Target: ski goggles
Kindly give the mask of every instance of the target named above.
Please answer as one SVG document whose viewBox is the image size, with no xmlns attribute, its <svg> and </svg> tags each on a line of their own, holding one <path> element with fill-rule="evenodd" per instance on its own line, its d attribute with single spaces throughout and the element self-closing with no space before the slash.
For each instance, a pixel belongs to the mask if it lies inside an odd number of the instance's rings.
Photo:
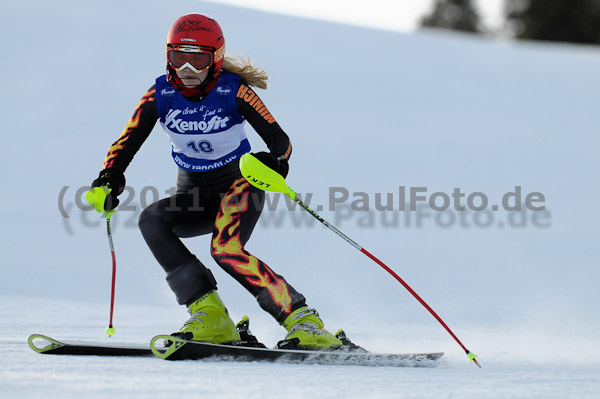
<svg viewBox="0 0 600 399">
<path fill-rule="evenodd" d="M 178 72 L 186 68 L 190 69 L 196 73 L 201 73 L 210 67 L 213 63 L 214 59 L 212 50 L 206 50 L 196 46 L 187 46 L 181 45 L 179 46 L 169 46 L 167 49 L 167 55 L 170 65 Z"/>
</svg>

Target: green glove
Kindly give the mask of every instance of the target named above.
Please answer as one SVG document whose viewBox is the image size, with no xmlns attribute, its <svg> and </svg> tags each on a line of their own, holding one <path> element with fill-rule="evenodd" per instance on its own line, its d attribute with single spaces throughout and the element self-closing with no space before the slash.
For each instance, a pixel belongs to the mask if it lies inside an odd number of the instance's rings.
<svg viewBox="0 0 600 399">
<path fill-rule="evenodd" d="M 85 200 L 98 212 L 104 215 L 109 219 L 113 213 L 117 211 L 116 208 L 108 210 L 105 209 L 105 205 L 106 199 L 109 195 L 112 190 L 106 186 L 102 186 L 98 187 L 93 187 L 87 192 L 85 196 Z"/>
<path fill-rule="evenodd" d="M 90 191 L 85 196 L 86 201 L 97 211 L 108 217 L 115 212 L 117 207 L 119 204 L 119 200 L 117 197 L 125 190 L 126 180 L 124 174 L 117 168 L 111 167 L 100 171 L 98 178 L 92 182 Z"/>
</svg>

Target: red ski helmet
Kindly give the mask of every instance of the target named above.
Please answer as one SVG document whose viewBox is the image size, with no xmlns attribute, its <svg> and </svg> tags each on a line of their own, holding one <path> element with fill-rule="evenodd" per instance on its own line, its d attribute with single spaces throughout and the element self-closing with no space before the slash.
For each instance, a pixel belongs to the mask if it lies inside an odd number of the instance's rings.
<svg viewBox="0 0 600 399">
<path fill-rule="evenodd" d="M 216 20 L 199 14 L 190 14 L 181 17 L 175 21 L 169 31 L 166 42 L 167 68 L 167 80 L 186 96 L 205 95 L 216 86 L 221 70 L 225 53 L 225 40 L 221 29 Z M 191 88 L 185 87 L 176 74 L 178 69 L 184 67 L 184 65 L 193 67 L 197 73 L 208 69 L 208 76 L 199 86 Z"/>
</svg>

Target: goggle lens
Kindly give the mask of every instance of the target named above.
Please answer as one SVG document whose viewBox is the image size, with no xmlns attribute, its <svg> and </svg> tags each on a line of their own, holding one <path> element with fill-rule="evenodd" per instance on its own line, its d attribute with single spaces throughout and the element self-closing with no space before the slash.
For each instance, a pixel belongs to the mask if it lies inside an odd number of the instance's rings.
<svg viewBox="0 0 600 399">
<path fill-rule="evenodd" d="M 212 53 L 201 50 L 196 50 L 195 52 L 187 51 L 181 51 L 174 49 L 168 49 L 168 55 L 170 64 L 178 71 L 191 65 L 193 70 L 198 73 L 201 72 L 211 66 L 212 62 Z"/>
</svg>

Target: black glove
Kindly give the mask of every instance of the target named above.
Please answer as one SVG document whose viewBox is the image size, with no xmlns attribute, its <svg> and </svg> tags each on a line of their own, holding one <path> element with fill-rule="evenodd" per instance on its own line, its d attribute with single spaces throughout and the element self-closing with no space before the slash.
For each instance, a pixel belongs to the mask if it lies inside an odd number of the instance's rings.
<svg viewBox="0 0 600 399">
<path fill-rule="evenodd" d="M 115 168 L 108 168 L 101 171 L 98 178 L 93 181 L 91 187 L 99 187 L 106 186 L 110 188 L 111 192 L 106 198 L 104 206 L 104 210 L 111 210 L 116 208 L 119 203 L 118 196 L 124 191 L 126 183 L 125 177 L 121 171 Z"/>
<path fill-rule="evenodd" d="M 254 156 L 260 161 L 268 167 L 272 169 L 283 177 L 285 178 L 289 171 L 289 165 L 287 159 L 284 157 L 279 158 L 273 154 L 269 152 L 260 152 L 251 154 Z"/>
</svg>

